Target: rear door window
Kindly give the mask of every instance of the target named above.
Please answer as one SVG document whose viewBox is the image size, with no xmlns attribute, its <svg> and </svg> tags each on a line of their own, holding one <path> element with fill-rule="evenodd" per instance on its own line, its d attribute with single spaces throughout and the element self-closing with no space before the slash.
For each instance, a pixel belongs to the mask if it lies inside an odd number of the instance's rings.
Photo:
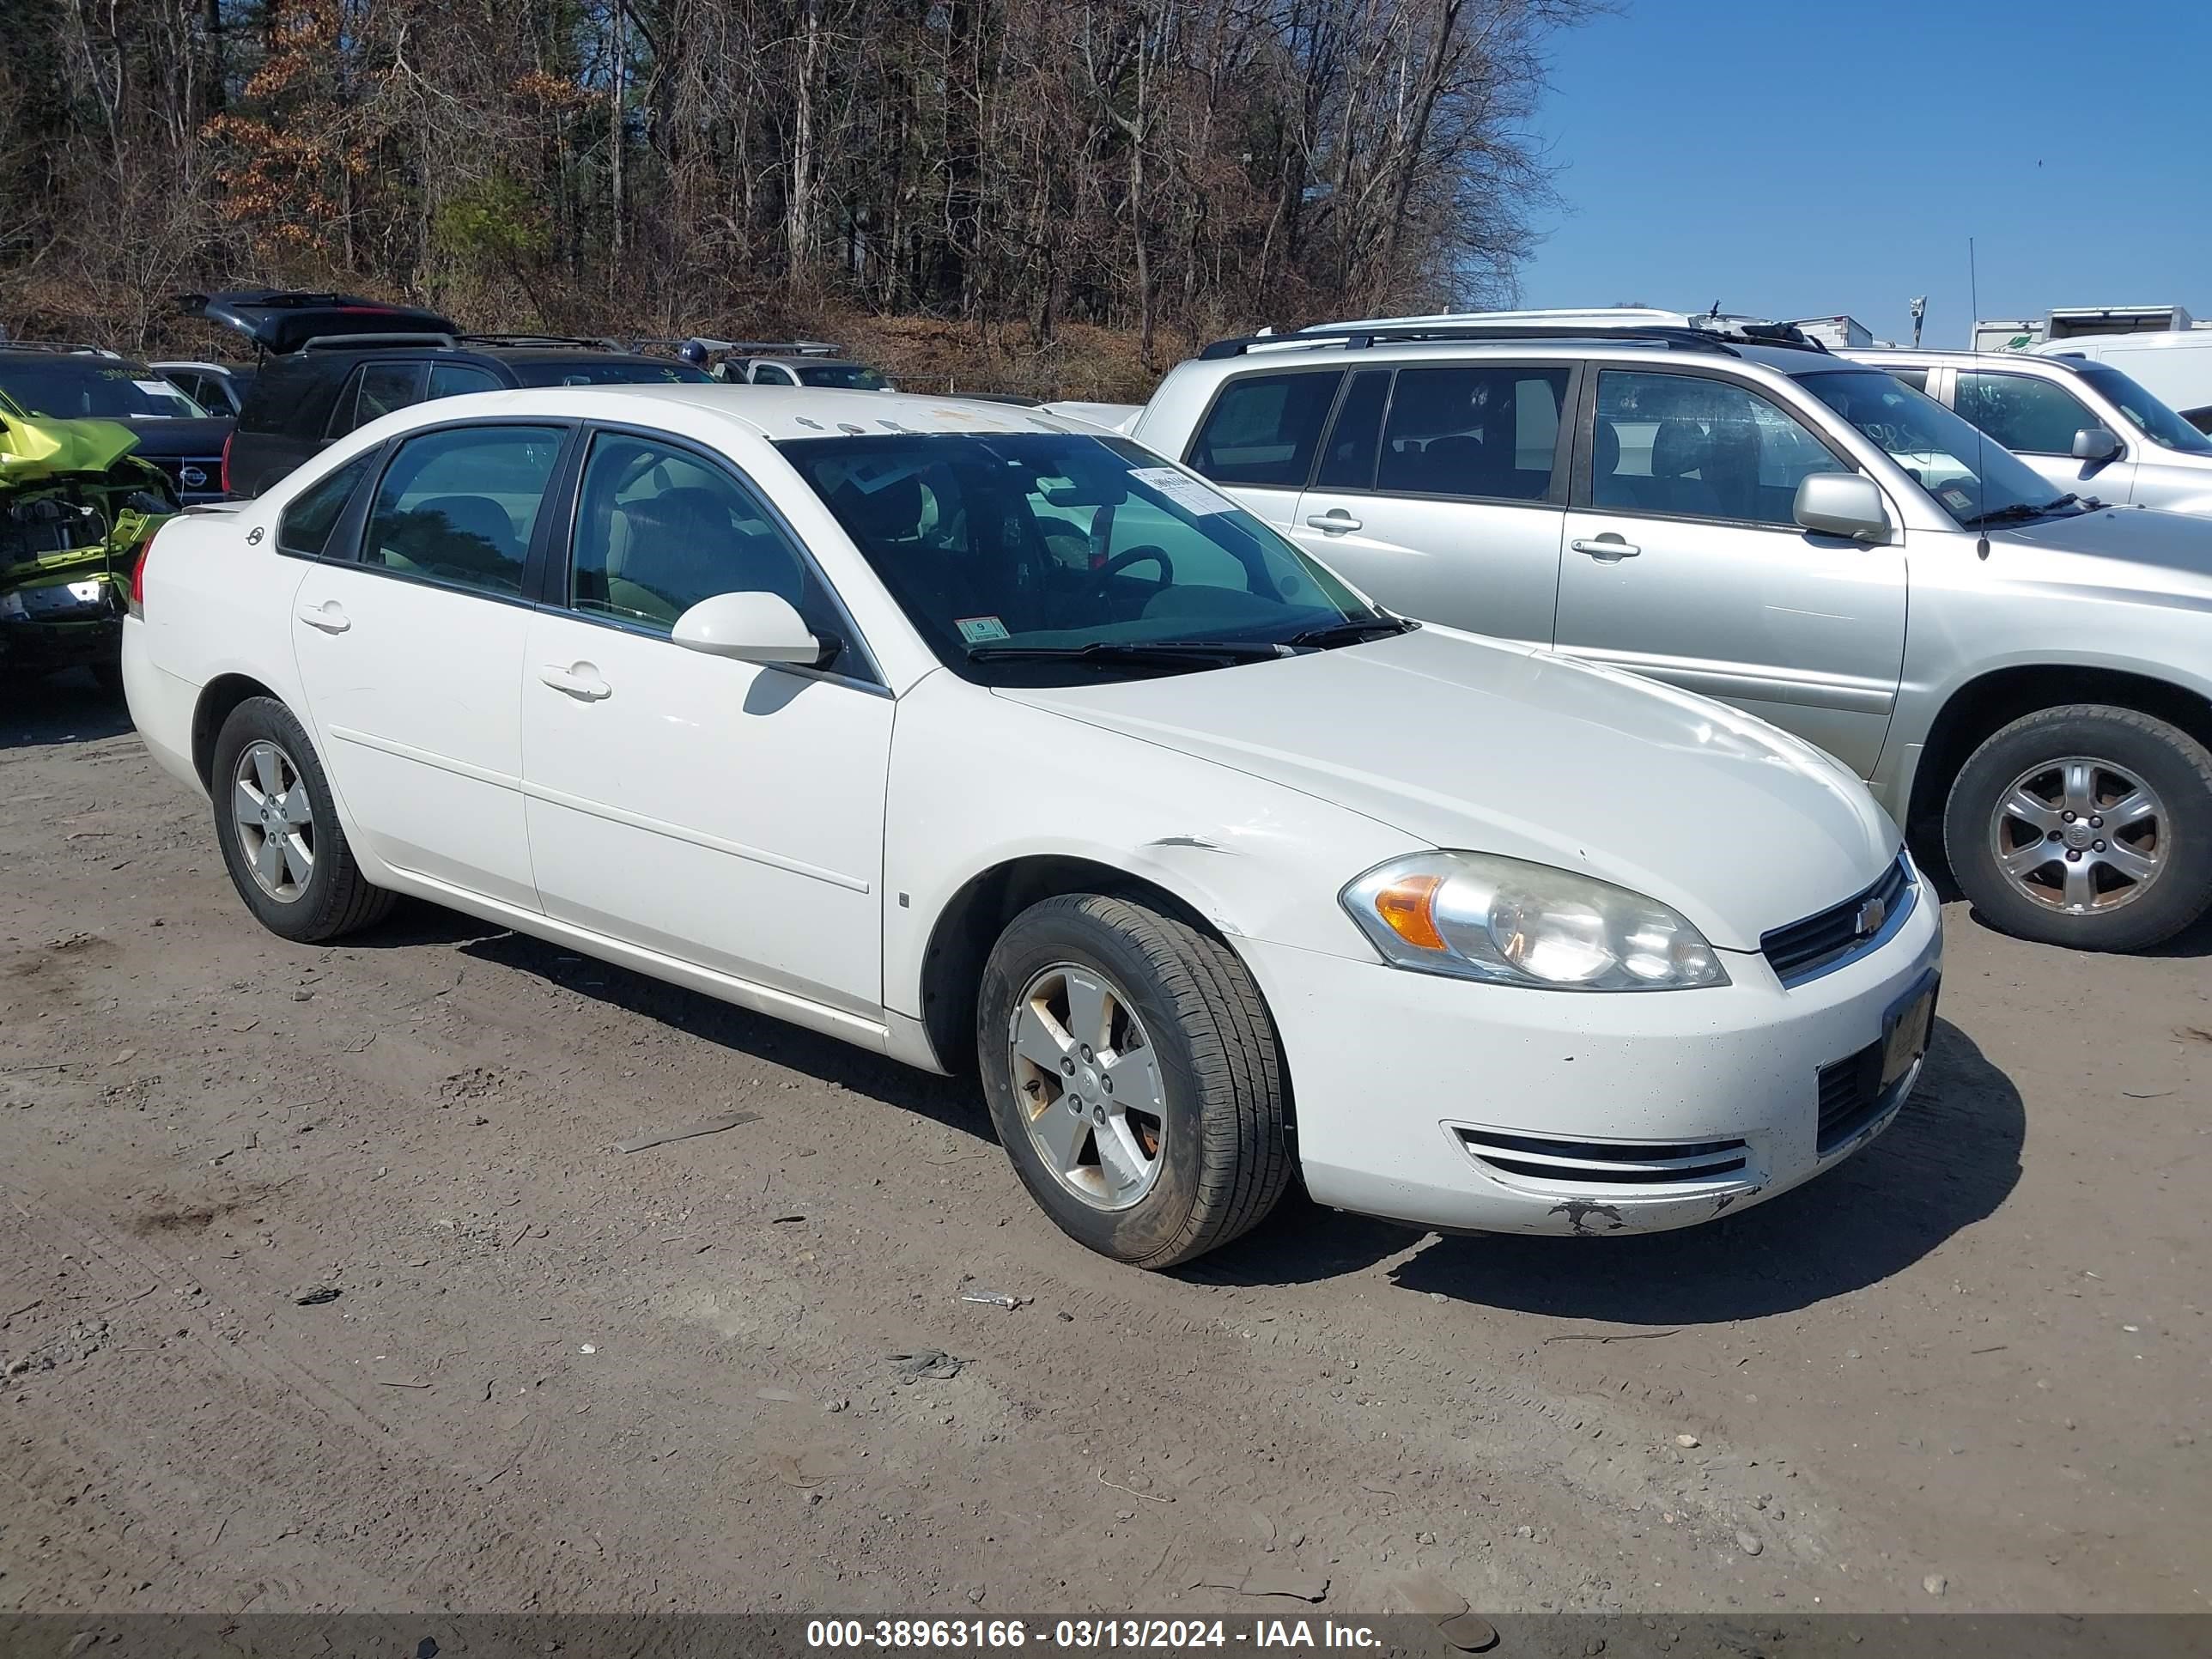
<svg viewBox="0 0 2212 1659">
<path fill-rule="evenodd" d="M 1195 436 L 1188 458 L 1190 465 L 1222 483 L 1297 489 L 1304 487 L 1343 374 L 1337 371 L 1249 376 L 1233 380 L 1222 390 Z"/>
<path fill-rule="evenodd" d="M 1319 489 L 1364 491 L 1374 487 L 1376 451 L 1385 409 L 1389 397 L 1391 370 L 1363 370 L 1353 376 L 1332 424 L 1314 483 Z"/>
<path fill-rule="evenodd" d="M 1954 399 L 1955 413 L 1978 427 L 2005 448 L 2018 453 L 2069 456 L 2076 430 L 2100 424 L 2089 410 L 2067 391 L 2050 381 L 2024 374 L 1964 371 L 1959 374 Z"/>
<path fill-rule="evenodd" d="M 1543 501 L 1550 489 L 1559 427 L 1559 412 L 1571 371 L 1565 367 L 1468 366 L 1401 370 L 1392 396 L 1375 484 L 1379 492 L 1519 501 Z"/>
<path fill-rule="evenodd" d="M 350 417 L 331 435 L 336 437 L 387 414 L 422 401 L 424 364 L 408 362 L 373 362 L 363 366 L 356 380 Z"/>
<path fill-rule="evenodd" d="M 428 399 L 434 400 L 448 397 L 501 389 L 499 380 L 488 371 L 471 365 L 440 363 L 432 367 L 428 386 Z"/>
<path fill-rule="evenodd" d="M 425 433 L 402 443 L 380 483 L 368 528 L 362 562 L 405 574 L 502 596 L 520 596 L 536 519 L 568 433 L 558 427 L 468 426 Z"/>
</svg>

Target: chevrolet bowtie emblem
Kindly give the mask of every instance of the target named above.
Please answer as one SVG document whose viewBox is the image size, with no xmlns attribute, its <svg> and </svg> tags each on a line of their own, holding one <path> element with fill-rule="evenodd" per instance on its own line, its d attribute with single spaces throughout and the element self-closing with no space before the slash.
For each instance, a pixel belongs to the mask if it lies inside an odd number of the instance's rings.
<svg viewBox="0 0 2212 1659">
<path fill-rule="evenodd" d="M 1867 899 L 1858 909 L 1856 923 L 1856 933 L 1863 938 L 1870 936 L 1880 930 L 1887 919 L 1888 908 L 1885 899 L 1878 896 Z"/>
</svg>

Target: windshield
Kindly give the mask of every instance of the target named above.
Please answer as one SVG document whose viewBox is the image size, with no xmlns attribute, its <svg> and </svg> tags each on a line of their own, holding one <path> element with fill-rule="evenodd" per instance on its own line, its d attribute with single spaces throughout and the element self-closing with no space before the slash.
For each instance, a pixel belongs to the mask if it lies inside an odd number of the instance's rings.
<svg viewBox="0 0 2212 1659">
<path fill-rule="evenodd" d="M 2122 370 L 2101 363 L 2084 362 L 2079 366 L 2080 377 L 2103 393 L 2142 434 L 2165 447 L 2189 453 L 2212 454 L 2212 441 Z"/>
<path fill-rule="evenodd" d="M 1888 453 L 1961 526 L 1987 523 L 1993 516 L 2029 516 L 2032 509 L 2059 509 L 2059 492 L 2008 451 L 1963 419 L 1884 371 L 1869 368 L 1802 374 L 1796 377 L 1812 393 Z"/>
<path fill-rule="evenodd" d="M 826 388 L 870 390 L 891 390 L 890 381 L 873 369 L 858 364 L 838 364 L 811 366 L 797 363 L 794 367 L 804 386 Z"/>
<path fill-rule="evenodd" d="M 626 384 L 711 384 L 713 377 L 703 369 L 687 364 L 643 358 L 608 358 L 551 362 L 532 359 L 508 360 L 519 384 L 525 386 L 596 386 Z"/>
<path fill-rule="evenodd" d="M 0 386 L 29 414 L 52 418 L 207 417 L 205 410 L 144 364 L 87 356 L 0 362 Z"/>
<path fill-rule="evenodd" d="M 990 684 L 1217 667 L 1241 654 L 1268 657 L 1301 635 L 1364 623 L 1382 632 L 1397 629 L 1266 526 L 1204 483 L 1127 441 L 1066 434 L 914 434 L 787 441 L 778 447 L 832 511 L 939 659 L 965 678 Z M 1180 645 L 1224 644 L 1224 654 L 1176 663 L 1170 654 Z M 1166 647 L 1139 661 L 1146 647 Z"/>
</svg>

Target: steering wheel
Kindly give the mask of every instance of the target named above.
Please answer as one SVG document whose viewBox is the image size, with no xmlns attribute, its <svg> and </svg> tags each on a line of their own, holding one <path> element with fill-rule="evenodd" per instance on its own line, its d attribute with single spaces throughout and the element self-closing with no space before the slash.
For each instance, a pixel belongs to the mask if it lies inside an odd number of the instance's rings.
<svg viewBox="0 0 2212 1659">
<path fill-rule="evenodd" d="M 1174 583 L 1173 566 L 1169 556 L 1158 545 L 1146 544 L 1127 550 L 1112 557 L 1102 567 L 1092 574 L 1091 592 L 1098 598 L 1104 598 L 1108 581 L 1131 565 L 1142 562 L 1155 563 L 1158 568 L 1159 574 L 1155 583 L 1155 594 Z"/>
</svg>

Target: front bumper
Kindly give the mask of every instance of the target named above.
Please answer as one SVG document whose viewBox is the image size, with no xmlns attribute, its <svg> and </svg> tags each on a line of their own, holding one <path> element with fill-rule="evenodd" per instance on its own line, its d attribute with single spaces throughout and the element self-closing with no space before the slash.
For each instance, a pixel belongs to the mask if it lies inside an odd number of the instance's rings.
<svg viewBox="0 0 2212 1659">
<path fill-rule="evenodd" d="M 1560 1234 L 1661 1231 L 1694 1224 L 1786 1192 L 1862 1148 L 1889 1125 L 1919 1079 L 1919 1065 L 1881 1091 L 1878 1053 L 1889 1017 L 1936 976 L 1941 953 L 1939 907 L 1923 883 L 1909 915 L 1881 945 L 1820 977 L 1785 990 L 1761 956 L 1724 951 L 1729 987 L 1631 994 L 1554 992 L 1468 982 L 1246 939 L 1237 944 L 1273 1011 L 1291 1082 L 1303 1172 L 1310 1194 L 1322 1204 L 1447 1230 Z"/>
</svg>

